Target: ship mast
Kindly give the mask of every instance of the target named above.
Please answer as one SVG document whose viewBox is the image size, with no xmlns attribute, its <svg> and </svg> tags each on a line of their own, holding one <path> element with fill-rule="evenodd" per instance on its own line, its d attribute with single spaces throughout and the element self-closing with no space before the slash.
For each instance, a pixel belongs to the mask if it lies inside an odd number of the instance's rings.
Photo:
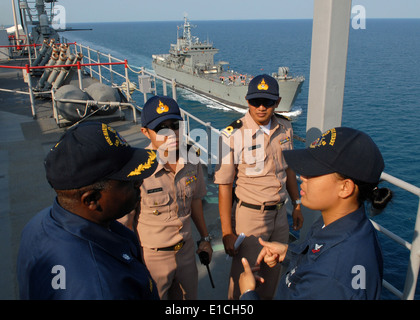
<svg viewBox="0 0 420 320">
<path fill-rule="evenodd" d="M 186 15 L 184 17 L 183 35 L 183 37 L 185 41 L 187 46 L 191 46 L 192 44 L 191 27 L 191 26 Z"/>
</svg>

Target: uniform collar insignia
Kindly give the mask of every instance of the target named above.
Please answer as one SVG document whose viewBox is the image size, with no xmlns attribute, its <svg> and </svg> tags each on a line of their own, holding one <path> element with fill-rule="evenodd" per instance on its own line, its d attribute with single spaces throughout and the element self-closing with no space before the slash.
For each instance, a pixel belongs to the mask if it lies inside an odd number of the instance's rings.
<svg viewBox="0 0 420 320">
<path fill-rule="evenodd" d="M 235 130 L 241 128 L 242 126 L 242 122 L 241 120 L 237 120 L 233 122 L 229 125 L 229 126 L 222 130 L 221 133 L 228 138 Z"/>
<path fill-rule="evenodd" d="M 323 244 L 319 245 L 320 244 L 315 244 L 314 249 L 312 249 L 313 254 L 314 253 L 318 253 L 323 246 Z"/>
</svg>

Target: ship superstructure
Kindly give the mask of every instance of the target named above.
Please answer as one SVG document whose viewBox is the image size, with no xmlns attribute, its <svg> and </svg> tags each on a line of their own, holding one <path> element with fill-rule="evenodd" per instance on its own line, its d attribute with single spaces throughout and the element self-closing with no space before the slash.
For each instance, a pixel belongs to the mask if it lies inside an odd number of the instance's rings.
<svg viewBox="0 0 420 320">
<path fill-rule="evenodd" d="M 248 108 L 245 98 L 249 82 L 254 76 L 234 71 L 229 69 L 229 62 L 221 61 L 215 63 L 214 56 L 219 50 L 209 41 L 200 41 L 198 37 L 192 35 L 191 30 L 191 24 L 185 15 L 182 35 L 177 34 L 177 44 L 171 44 L 170 49 L 168 54 L 157 54 L 152 56 L 153 60 L 152 65 L 157 75 L 161 76 L 168 79 L 174 79 L 179 84 L 200 94 L 217 100 L 228 105 Z M 276 78 L 279 84 L 280 94 L 282 99 L 275 112 L 287 112 L 291 110 L 297 96 L 301 90 L 304 79 L 303 77 L 292 77 L 289 73 L 289 67 L 279 67 L 278 72 L 271 75 Z"/>
</svg>

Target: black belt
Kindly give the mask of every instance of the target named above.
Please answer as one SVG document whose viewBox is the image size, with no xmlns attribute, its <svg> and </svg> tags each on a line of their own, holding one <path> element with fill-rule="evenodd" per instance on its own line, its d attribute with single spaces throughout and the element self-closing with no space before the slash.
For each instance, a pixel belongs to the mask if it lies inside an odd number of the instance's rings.
<svg viewBox="0 0 420 320">
<path fill-rule="evenodd" d="M 269 205 L 265 206 L 250 204 L 242 201 L 241 204 L 241 206 L 244 206 L 252 209 L 259 210 L 263 207 L 263 209 L 269 211 L 279 209 L 283 206 L 284 202 L 284 201 L 274 205 Z"/>
<path fill-rule="evenodd" d="M 163 248 L 159 248 L 155 250 L 159 251 L 178 251 L 182 248 L 185 243 L 185 241 L 182 241 L 172 246 L 167 247 Z"/>
</svg>

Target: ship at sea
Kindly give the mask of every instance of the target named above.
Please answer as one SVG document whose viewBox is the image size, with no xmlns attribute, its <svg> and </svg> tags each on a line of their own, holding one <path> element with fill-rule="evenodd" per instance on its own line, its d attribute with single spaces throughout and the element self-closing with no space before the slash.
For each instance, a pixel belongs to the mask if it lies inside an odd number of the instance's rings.
<svg viewBox="0 0 420 320">
<path fill-rule="evenodd" d="M 192 35 L 191 30 L 192 26 L 185 15 L 182 35 L 177 34 L 177 44 L 171 44 L 170 49 L 168 54 L 156 54 L 152 55 L 152 65 L 157 75 L 161 76 L 167 79 L 173 79 L 180 85 L 197 93 L 216 100 L 224 104 L 231 105 L 237 107 L 248 108 L 245 98 L 249 82 L 250 82 L 254 76 L 234 71 L 229 68 L 229 62 L 221 61 L 215 63 L 214 57 L 219 51 L 210 41 L 200 41 L 198 37 Z M 277 73 L 272 73 L 272 76 L 278 81 L 281 101 L 275 111 L 278 113 L 290 111 L 301 89 L 304 80 L 303 76 L 294 77 L 290 75 L 288 67 L 279 67 Z"/>
<path fill-rule="evenodd" d="M 211 289 L 207 271 L 196 257 L 199 273 L 199 288 L 198 299 L 203 300 L 218 300 L 226 298 L 230 264 L 225 255 L 219 219 L 217 185 L 213 184 L 212 175 L 218 148 L 212 148 L 214 142 L 218 142 L 220 124 L 232 122 L 227 115 L 239 117 L 237 113 L 225 110 L 209 112 L 207 103 L 201 106 L 181 90 L 177 91 L 181 79 L 169 77 L 155 87 L 155 74 L 148 71 L 140 64 L 133 65 L 126 60 L 116 58 L 108 52 L 115 52 L 112 43 L 101 47 L 108 49 L 106 54 L 79 42 L 70 42 L 59 35 L 64 29 L 56 30 L 50 26 L 54 18 L 54 1 L 37 0 L 36 2 L 17 1 L 23 29 L 16 25 L 12 33 L 0 28 L 0 184 L 2 200 L 0 212 L 0 250 L 2 257 L 0 264 L 0 299 L 18 299 L 16 275 L 16 259 L 22 228 L 38 212 L 51 204 L 56 195 L 46 180 L 43 163 L 45 156 L 60 137 L 70 126 L 83 121 L 101 121 L 109 124 L 121 134 L 132 147 L 146 147 L 150 141 L 140 134 L 141 127 L 138 122 L 143 104 L 135 85 L 136 80 L 145 100 L 148 94 L 171 95 L 176 101 L 178 92 L 185 126 L 182 138 L 200 147 L 207 188 L 207 194 L 203 203 L 208 230 L 213 236 L 213 257 L 209 266 L 215 282 L 215 288 Z M 384 299 L 418 299 L 419 285 L 417 280 L 420 262 L 420 205 L 420 188 L 384 172 L 382 176 L 383 183 L 389 184 L 393 191 L 399 192 L 399 197 L 395 197 L 395 208 L 388 220 L 377 220 L 385 215 L 372 217 L 371 222 L 378 231 L 384 253 Z M 312 110 L 308 106 L 307 119 L 313 126 L 307 125 L 306 139 L 311 142 L 309 133 L 320 127 L 312 122 L 338 117 L 341 112 L 341 104 L 323 114 L 320 109 L 324 103 L 313 103 Z M 356 79 L 372 87 L 372 80 L 395 82 L 395 78 L 364 77 Z M 412 172 L 411 167 L 398 156 L 387 156 L 388 163 L 393 160 L 401 167 Z M 113 37 L 120 40 L 114 23 L 103 36 L 108 40 Z M 391 141 L 403 145 L 409 134 L 395 134 Z M 378 111 L 376 104 L 370 110 L 358 108 L 357 121 L 372 110 Z M 322 61 L 311 59 L 311 66 L 323 66 Z M 335 90 L 324 90 L 336 94 L 336 83 L 325 82 Z M 208 135 L 198 137 L 196 128 L 203 129 Z M 340 31 L 338 38 L 347 41 L 349 37 Z M 370 65 L 362 60 L 360 64 L 365 72 Z M 319 28 L 313 27 L 313 36 L 320 36 Z M 209 122 L 213 116 L 221 118 L 219 123 Z M 290 200 L 285 203 L 290 217 L 291 211 Z M 53 52 L 60 42 L 63 52 Z M 310 225 L 311 213 L 305 217 L 306 225 Z M 353 94 L 352 102 L 357 105 L 358 94 Z M 335 55 L 325 68 L 330 67 L 335 63 Z M 380 90 L 370 90 L 376 99 Z M 343 27 L 338 20 L 332 28 Z M 143 54 L 149 61 L 152 51 Z M 121 58 L 134 59 L 133 55 L 127 54 Z M 294 234 L 298 238 L 303 235 L 303 230 Z M 111 95 L 103 95 L 104 91 L 110 89 Z M 197 231 L 193 229 L 194 238 L 199 238 Z M 319 75 L 313 83 L 321 83 Z M 293 125 L 297 130 L 300 124 L 296 121 Z M 207 79 L 216 73 L 207 72 Z M 395 224 L 398 229 L 386 229 Z M 399 133 L 407 129 L 399 126 Z M 148 32 L 143 31 L 143 36 L 148 38 Z M 372 125 L 381 131 L 381 125 Z M 323 24 L 323 19 L 313 19 Z M 373 69 L 365 74 L 375 74 Z M 167 91 L 166 86 L 172 86 L 172 90 Z M 357 69 L 359 62 L 350 69 Z M 401 223 L 401 215 L 407 222 Z M 414 155 L 413 164 L 419 157 Z M 140 46 L 146 47 L 144 39 Z M 66 87 L 72 91 L 63 92 Z M 89 91 L 96 86 L 97 91 Z M 42 81 L 44 74 L 49 76 Z M 122 24 L 124 32 L 128 29 Z M 136 53 L 134 45 L 130 44 Z M 409 116 L 414 118 L 414 112 Z"/>
</svg>

